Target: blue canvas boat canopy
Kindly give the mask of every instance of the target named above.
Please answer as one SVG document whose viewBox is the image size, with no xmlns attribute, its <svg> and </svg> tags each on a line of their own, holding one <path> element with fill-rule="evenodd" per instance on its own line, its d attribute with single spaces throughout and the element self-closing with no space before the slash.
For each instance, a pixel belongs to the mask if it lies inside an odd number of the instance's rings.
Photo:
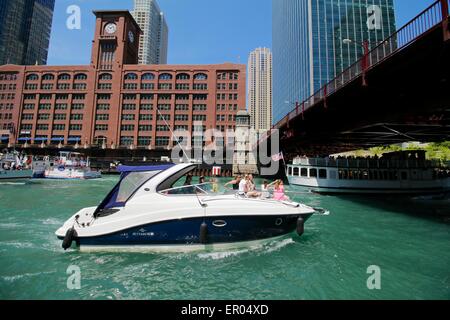
<svg viewBox="0 0 450 320">
<path fill-rule="evenodd" d="M 163 165 L 143 166 L 122 166 L 124 165 L 119 166 L 117 170 L 121 173 L 140 172 L 162 171 L 166 170 L 174 166 L 174 164 L 168 164 L 167 165 Z"/>
</svg>

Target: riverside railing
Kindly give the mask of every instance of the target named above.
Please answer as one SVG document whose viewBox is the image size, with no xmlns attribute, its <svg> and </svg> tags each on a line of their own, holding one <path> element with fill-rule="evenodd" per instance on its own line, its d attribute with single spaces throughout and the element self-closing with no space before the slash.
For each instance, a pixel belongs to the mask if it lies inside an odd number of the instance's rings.
<svg viewBox="0 0 450 320">
<path fill-rule="evenodd" d="M 438 0 L 393 34 L 375 47 L 345 70 L 300 104 L 298 104 L 294 110 L 289 113 L 272 128 L 279 129 L 290 121 L 303 113 L 314 105 L 335 92 L 360 76 L 367 71 L 396 53 L 404 49 L 424 34 L 444 21 L 448 19 L 449 13 L 450 0 Z"/>
</svg>

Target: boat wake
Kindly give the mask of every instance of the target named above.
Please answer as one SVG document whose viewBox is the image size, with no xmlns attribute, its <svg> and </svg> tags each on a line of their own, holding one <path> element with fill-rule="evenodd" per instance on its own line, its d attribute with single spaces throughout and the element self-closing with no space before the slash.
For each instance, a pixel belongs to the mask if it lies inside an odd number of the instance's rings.
<svg viewBox="0 0 450 320">
<path fill-rule="evenodd" d="M 272 240 L 268 242 L 252 246 L 246 248 L 224 251 L 211 252 L 203 253 L 198 253 L 197 257 L 201 259 L 214 260 L 220 260 L 243 255 L 249 253 L 260 253 L 265 254 L 280 250 L 285 247 L 296 242 L 291 238 L 286 239 L 280 239 Z"/>
<path fill-rule="evenodd" d="M 26 182 L 0 182 L 0 185 L 26 185 Z"/>
</svg>

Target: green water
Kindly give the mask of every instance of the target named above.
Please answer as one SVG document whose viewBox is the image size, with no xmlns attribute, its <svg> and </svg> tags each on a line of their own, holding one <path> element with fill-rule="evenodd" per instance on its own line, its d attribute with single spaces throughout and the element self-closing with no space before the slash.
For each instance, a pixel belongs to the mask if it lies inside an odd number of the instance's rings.
<svg viewBox="0 0 450 320">
<path fill-rule="evenodd" d="M 418 201 L 410 198 L 390 197 L 337 197 L 308 194 L 291 194 L 296 200 L 331 210 L 331 216 L 315 216 L 309 220 L 303 237 L 292 235 L 256 248 L 232 251 L 182 254 L 114 253 L 90 254 L 75 251 L 63 252 L 53 232 L 69 217 L 82 207 L 97 205 L 118 179 L 114 177 L 107 177 L 101 180 L 87 181 L 52 181 L 40 180 L 27 184 L 0 184 L 0 299 L 450 299 L 450 201 Z M 368 276 L 367 269 L 371 264 L 381 267 L 381 290 L 368 290 L 366 283 Z M 81 290 L 67 289 L 67 267 L 77 265 L 81 271 Z M 288 187 L 290 192 L 302 192 L 298 187 Z"/>
</svg>

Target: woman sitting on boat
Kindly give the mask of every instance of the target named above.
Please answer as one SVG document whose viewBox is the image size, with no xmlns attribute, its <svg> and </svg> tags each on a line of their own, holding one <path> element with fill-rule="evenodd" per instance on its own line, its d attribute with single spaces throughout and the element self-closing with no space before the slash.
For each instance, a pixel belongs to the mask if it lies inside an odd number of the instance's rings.
<svg viewBox="0 0 450 320">
<path fill-rule="evenodd" d="M 284 186 L 284 184 L 282 180 L 276 180 L 274 184 L 274 190 L 273 199 L 279 201 L 289 201 L 290 199 L 289 197 L 285 195 Z"/>
</svg>

